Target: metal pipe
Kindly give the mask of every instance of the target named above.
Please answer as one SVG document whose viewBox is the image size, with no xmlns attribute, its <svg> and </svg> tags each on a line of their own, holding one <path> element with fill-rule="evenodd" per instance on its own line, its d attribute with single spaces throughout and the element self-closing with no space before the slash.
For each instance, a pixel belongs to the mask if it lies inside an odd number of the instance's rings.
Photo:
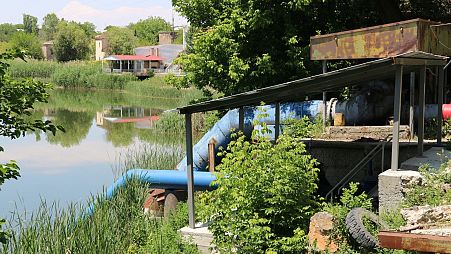
<svg viewBox="0 0 451 254">
<path fill-rule="evenodd" d="M 424 120 L 425 98 L 426 76 L 426 66 L 422 66 L 420 70 L 419 85 L 419 104 L 418 125 L 418 148 L 417 146 L 418 152 L 418 156 L 422 156 L 423 154 L 424 130 Z"/>
<path fill-rule="evenodd" d="M 392 149 L 392 153 L 391 170 L 398 170 L 399 154 L 399 140 L 400 118 L 401 110 L 402 88 L 402 84 L 403 66 L 399 65 L 396 70 L 395 81 L 395 90 L 394 101 L 393 132 Z"/>
<path fill-rule="evenodd" d="M 278 136 L 279 138 L 280 130 L 280 104 L 281 103 L 277 102 L 275 104 L 275 140 L 277 143 Z"/>
<path fill-rule="evenodd" d="M 411 72 L 410 75 L 410 91 L 409 105 L 410 103 L 409 112 L 409 123 L 410 135 L 410 139 L 413 139 L 414 135 L 414 104 L 415 86 L 415 72 Z"/>
<path fill-rule="evenodd" d="M 325 91 L 323 91 L 323 115 L 322 113 L 323 127 L 325 128 L 327 124 L 327 92 Z M 327 60 L 323 60 L 325 61 L 322 61 L 322 72 L 323 74 L 327 72 Z"/>
<path fill-rule="evenodd" d="M 443 68 L 438 68 L 438 103 L 437 122 L 437 145 L 441 145 L 442 143 L 442 116 L 443 98 L 444 76 L 444 72 Z"/>
<path fill-rule="evenodd" d="M 244 107 L 240 107 L 239 110 L 239 130 L 242 132 L 244 132 Z"/>
<path fill-rule="evenodd" d="M 193 163 L 193 156 L 192 133 L 192 119 L 191 114 L 186 114 L 185 117 L 186 140 L 186 147 L 187 167 L 187 171 L 186 169 L 187 174 L 188 184 L 187 182 L 188 198 L 187 202 L 188 206 L 189 227 L 193 229 L 195 228 L 195 215 L 194 198 Z"/>
</svg>

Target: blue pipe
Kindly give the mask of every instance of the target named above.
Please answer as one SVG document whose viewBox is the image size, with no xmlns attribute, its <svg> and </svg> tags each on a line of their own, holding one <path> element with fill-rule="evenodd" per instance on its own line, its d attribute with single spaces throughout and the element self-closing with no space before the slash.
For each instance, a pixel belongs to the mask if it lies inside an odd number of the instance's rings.
<svg viewBox="0 0 451 254">
<path fill-rule="evenodd" d="M 194 186 L 197 190 L 213 189 L 211 182 L 215 180 L 215 175 L 209 172 L 204 172 L 207 164 L 208 154 L 208 143 L 213 137 L 216 141 L 215 150 L 217 151 L 221 146 L 225 148 L 230 141 L 230 135 L 233 129 L 237 129 L 239 124 L 238 113 L 238 109 L 231 110 L 219 120 L 201 139 L 193 148 Z M 118 188 L 122 187 L 128 179 L 136 178 L 153 188 L 168 189 L 187 189 L 186 156 L 178 165 L 176 170 L 159 170 L 131 169 L 106 190 L 106 198 L 111 198 Z M 314 117 L 321 112 L 322 101 L 309 101 L 297 103 L 282 103 L 280 106 L 281 114 L 280 112 L 281 121 L 290 118 L 300 118 L 304 116 Z M 274 123 L 275 109 L 275 105 L 268 105 L 256 107 L 245 107 L 245 126 L 244 133 L 248 135 L 252 132 L 254 119 L 260 122 L 265 122 L 270 125 Z M 262 118 L 258 118 L 263 112 L 268 115 Z"/>
<path fill-rule="evenodd" d="M 234 109 L 229 111 L 205 134 L 193 148 L 193 160 L 194 170 L 200 171 L 205 170 L 208 160 L 208 143 L 212 138 L 216 140 L 215 151 L 217 151 L 221 147 L 226 148 L 228 143 L 230 142 L 230 135 L 233 129 L 237 129 L 239 125 L 238 113 L 238 109 Z M 318 100 L 313 100 L 313 101 L 281 103 L 280 108 L 280 119 L 283 121 L 292 118 L 300 119 L 301 117 L 306 116 L 313 118 L 322 112 L 322 101 Z M 275 105 L 264 105 L 266 106 L 252 107 L 245 107 L 244 118 L 244 134 L 249 136 L 254 127 L 253 124 L 254 120 L 258 120 L 260 122 L 264 122 L 270 125 L 274 125 L 275 121 Z M 186 156 L 177 166 L 177 170 L 182 171 L 186 171 Z M 267 115 L 262 118 L 257 117 L 263 113 L 263 112 Z M 271 138 L 274 139 L 274 132 L 272 132 Z"/>
</svg>

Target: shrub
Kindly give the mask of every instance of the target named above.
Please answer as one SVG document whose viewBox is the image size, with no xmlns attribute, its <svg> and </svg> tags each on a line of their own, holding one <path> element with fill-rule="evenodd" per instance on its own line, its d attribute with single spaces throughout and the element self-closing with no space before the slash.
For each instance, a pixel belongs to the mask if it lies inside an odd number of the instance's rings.
<svg viewBox="0 0 451 254">
<path fill-rule="evenodd" d="M 238 253 L 304 253 L 308 242 L 306 235 L 310 217 L 314 212 L 318 205 L 315 195 L 317 188 L 317 161 L 307 153 L 304 145 L 297 136 L 282 134 L 275 145 L 266 137 L 267 128 L 264 122 L 261 131 L 253 131 L 252 141 L 248 141 L 243 135 L 235 134 L 227 149 L 219 154 L 223 157 L 222 162 L 217 168 L 218 172 L 217 179 L 214 183 L 218 185 L 218 189 L 201 195 L 201 204 L 204 208 L 201 215 L 203 218 L 211 221 L 210 228 L 214 235 L 214 242 L 221 252 L 228 253 L 234 250 Z"/>
<path fill-rule="evenodd" d="M 449 168 L 451 165 L 451 161 L 449 161 L 443 165 L 438 170 L 428 166 L 429 165 L 424 165 L 419 168 L 419 171 L 423 178 L 419 183 L 413 183 L 408 189 L 405 195 L 403 203 L 404 207 L 409 207 L 423 205 L 433 205 L 431 206 L 447 205 L 451 204 L 451 191 L 444 187 L 451 185 L 451 171 Z"/>
</svg>

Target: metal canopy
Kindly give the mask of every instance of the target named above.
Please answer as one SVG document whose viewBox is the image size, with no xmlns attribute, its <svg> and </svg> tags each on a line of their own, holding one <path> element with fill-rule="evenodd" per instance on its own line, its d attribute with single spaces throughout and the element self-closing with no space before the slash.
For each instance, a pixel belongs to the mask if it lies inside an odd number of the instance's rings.
<svg viewBox="0 0 451 254">
<path fill-rule="evenodd" d="M 307 95 L 312 95 L 328 91 L 333 90 L 365 81 L 370 81 L 376 79 L 383 79 L 393 77 L 396 71 L 396 66 L 403 65 L 405 72 L 417 69 L 421 66 L 430 65 L 438 65 L 442 66 L 446 64 L 447 57 L 435 55 L 423 52 L 412 52 L 403 54 L 393 57 L 376 60 L 326 73 L 284 83 L 268 87 L 204 102 L 182 107 L 178 109 L 181 114 L 189 114 L 199 112 L 204 112 L 214 110 L 236 108 L 244 106 L 258 105 L 262 102 L 268 103 L 295 100 L 302 100 Z"/>
</svg>

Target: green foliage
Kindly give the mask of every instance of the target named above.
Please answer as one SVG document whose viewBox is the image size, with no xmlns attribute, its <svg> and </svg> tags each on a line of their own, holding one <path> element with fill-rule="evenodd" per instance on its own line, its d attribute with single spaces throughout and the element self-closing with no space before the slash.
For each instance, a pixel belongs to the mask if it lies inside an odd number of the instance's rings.
<svg viewBox="0 0 451 254">
<path fill-rule="evenodd" d="M 51 144 L 59 144 L 63 147 L 70 147 L 74 145 L 78 145 L 87 135 L 91 126 L 92 120 L 91 115 L 87 112 L 72 112 L 68 110 L 64 109 L 60 109 L 56 111 L 53 117 L 53 123 L 65 127 L 66 133 L 57 133 L 56 135 L 46 136 L 47 141 Z"/>
<path fill-rule="evenodd" d="M 28 55 L 35 59 L 42 59 L 43 55 L 41 47 L 42 45 L 37 36 L 37 35 L 31 33 L 19 32 L 18 32 L 13 35 L 12 36 L 10 42 L 11 48 L 17 50 L 22 50 L 26 51 Z"/>
<path fill-rule="evenodd" d="M 227 95 L 250 90 L 308 76 L 320 72 L 320 64 L 309 62 L 309 37 L 318 33 L 334 32 L 375 24 L 379 19 L 373 12 L 367 11 L 374 5 L 357 1 L 343 3 L 334 1 L 321 1 L 299 0 L 287 1 L 281 4 L 277 1 L 268 1 L 264 3 L 252 1 L 236 1 L 174 0 L 173 4 L 177 11 L 187 18 L 191 25 L 198 29 L 193 39 L 189 54 L 182 55 L 178 62 L 183 65 L 187 75 L 181 78 L 181 83 L 186 86 L 192 85 L 202 88 L 211 87 Z M 356 19 L 350 18 L 360 14 L 369 18 Z M 330 13 L 331 9 L 338 10 Z"/>
<path fill-rule="evenodd" d="M 3 23 L 4 24 L 0 24 L 0 42 L 7 42 L 10 40 L 11 36 L 18 32 L 18 28 L 19 29 L 23 27 L 21 24 L 17 24 Z"/>
<path fill-rule="evenodd" d="M 444 187 L 451 184 L 451 172 L 449 168 L 451 161 L 449 161 L 442 165 L 440 169 L 437 170 L 427 165 L 424 165 L 419 168 L 419 171 L 422 176 L 422 180 L 418 183 L 417 182 L 413 183 L 409 186 L 404 198 L 403 205 L 406 207 L 425 205 L 437 206 L 442 205 L 451 205 L 451 191 Z"/>
<path fill-rule="evenodd" d="M 150 17 L 144 20 L 140 20 L 134 24 L 133 23 L 128 26 L 134 32 L 135 36 L 139 39 L 139 44 L 144 46 L 145 45 L 157 45 L 159 40 L 159 32 L 167 31 L 171 31 L 172 29 L 171 25 L 161 17 Z"/>
<path fill-rule="evenodd" d="M 47 14 L 43 19 L 43 22 L 41 31 L 43 39 L 49 41 L 49 40 L 53 40 L 57 31 L 58 23 L 59 25 L 60 20 L 55 13 L 49 13 L 51 14 Z"/>
<path fill-rule="evenodd" d="M 201 198 L 201 202 L 204 207 L 202 217 L 212 223 L 208 226 L 214 235 L 214 241 L 221 252 L 228 253 L 235 249 L 237 253 L 304 253 L 307 245 L 306 234 L 310 217 L 317 208 L 318 204 L 315 195 L 317 188 L 317 161 L 306 153 L 305 145 L 300 140 L 301 136 L 282 134 L 275 145 L 267 138 L 267 126 L 262 122 L 262 131 L 254 131 L 251 142 L 242 135 L 234 134 L 235 140 L 231 141 L 227 149 L 219 154 L 223 158 L 221 164 L 217 166 L 217 190 L 204 193 Z"/>
<path fill-rule="evenodd" d="M 75 22 L 69 22 L 65 21 L 58 24 L 57 30 L 54 41 L 54 50 L 56 59 L 60 61 L 83 60 L 88 58 L 90 54 L 90 49 L 91 39 L 81 25 Z"/>
<path fill-rule="evenodd" d="M 31 34 L 37 35 L 39 30 L 37 24 L 37 17 L 32 16 L 27 14 L 23 14 L 23 27 L 25 32 Z"/>
<path fill-rule="evenodd" d="M 302 137 L 317 137 L 324 133 L 324 129 L 323 124 L 321 118 L 317 118 L 313 121 L 312 121 L 306 116 L 305 116 L 298 120 L 294 118 L 290 118 L 285 121 L 284 124 L 289 126 L 290 127 L 283 131 L 290 135 L 292 135 Z"/>
<path fill-rule="evenodd" d="M 106 31 L 106 36 L 108 39 L 108 45 L 107 54 L 113 55 L 116 54 L 133 54 L 133 50 L 137 45 L 137 39 L 134 35 L 133 31 L 129 28 L 117 27 L 111 27 Z"/>
<path fill-rule="evenodd" d="M 11 50 L 11 44 L 8 42 L 0 41 L 0 53 L 3 53 L 9 50 Z"/>
</svg>

